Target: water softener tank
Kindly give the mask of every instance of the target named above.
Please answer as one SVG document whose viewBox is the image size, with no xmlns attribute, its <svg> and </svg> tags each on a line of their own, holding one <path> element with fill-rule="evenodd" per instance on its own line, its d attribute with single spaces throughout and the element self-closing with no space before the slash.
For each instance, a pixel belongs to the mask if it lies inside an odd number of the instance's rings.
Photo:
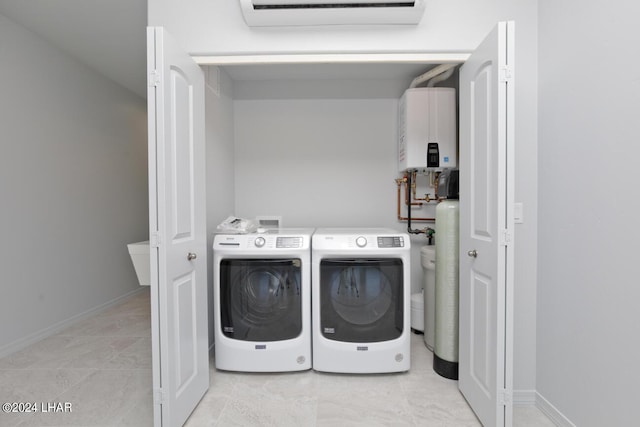
<svg viewBox="0 0 640 427">
<path fill-rule="evenodd" d="M 435 269 L 436 251 L 435 246 L 434 245 L 421 247 L 421 261 L 423 272 L 423 295 L 424 301 L 423 305 L 424 309 L 424 342 L 428 349 L 433 351 L 434 343 L 435 309 Z"/>
<path fill-rule="evenodd" d="M 439 197 L 442 180 L 447 180 L 447 187 L 446 195 L 452 198 L 441 201 L 436 208 L 436 236 L 435 304 L 434 357 L 433 364 L 434 370 L 443 377 L 458 380 L 459 288 L 459 204 L 457 198 L 457 188 L 452 188 L 449 184 L 453 181 L 453 174 L 443 173 L 439 180 Z M 455 186 L 457 187 L 457 171 L 450 171 L 455 173 Z"/>
</svg>

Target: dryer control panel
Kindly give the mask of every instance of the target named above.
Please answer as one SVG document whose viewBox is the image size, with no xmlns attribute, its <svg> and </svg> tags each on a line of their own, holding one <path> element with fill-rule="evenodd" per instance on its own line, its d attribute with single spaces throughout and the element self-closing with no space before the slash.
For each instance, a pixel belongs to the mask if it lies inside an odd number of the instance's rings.
<svg viewBox="0 0 640 427">
<path fill-rule="evenodd" d="M 338 228 L 325 228 L 323 229 L 318 229 L 314 235 L 312 243 L 314 249 L 337 251 L 353 251 L 359 254 L 363 251 L 370 251 L 389 250 L 392 254 L 410 249 L 410 239 L 408 235 L 392 229 L 358 228 L 351 229 L 347 228 L 342 229 Z"/>
</svg>

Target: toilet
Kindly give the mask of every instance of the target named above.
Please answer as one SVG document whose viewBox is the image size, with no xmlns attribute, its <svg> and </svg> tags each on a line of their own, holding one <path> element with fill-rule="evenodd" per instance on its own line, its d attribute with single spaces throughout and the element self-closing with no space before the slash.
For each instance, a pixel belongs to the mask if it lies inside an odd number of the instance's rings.
<svg viewBox="0 0 640 427">
<path fill-rule="evenodd" d="M 128 244 L 128 250 L 133 263 L 136 274 L 140 285 L 143 286 L 150 286 L 150 256 L 149 241 L 144 241 Z"/>
<path fill-rule="evenodd" d="M 435 265 L 436 253 L 434 245 L 421 247 L 421 261 L 423 272 L 423 284 L 424 330 L 424 338 L 425 344 L 428 349 L 433 350 L 434 345 L 435 325 Z"/>
</svg>

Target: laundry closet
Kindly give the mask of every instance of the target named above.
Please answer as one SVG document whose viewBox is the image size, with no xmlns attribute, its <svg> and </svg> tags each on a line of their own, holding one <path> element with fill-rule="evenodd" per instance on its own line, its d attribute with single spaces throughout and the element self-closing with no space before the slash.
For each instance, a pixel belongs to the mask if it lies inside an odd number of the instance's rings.
<svg viewBox="0 0 640 427">
<path fill-rule="evenodd" d="M 263 216 L 278 217 L 284 227 L 319 226 L 377 226 L 405 228 L 397 219 L 396 188 L 395 179 L 399 176 L 397 130 L 398 100 L 415 76 L 434 66 L 435 64 L 347 63 L 343 64 L 306 64 L 205 66 L 206 95 L 207 147 L 219 151 L 218 147 L 227 147 L 222 153 L 227 162 L 225 184 L 209 181 L 207 191 L 211 207 L 216 197 L 232 196 L 233 204 L 220 214 L 233 214 L 248 218 Z M 208 154 L 208 168 L 215 172 L 221 159 Z M 433 216 L 433 212 L 421 212 L 415 216 Z M 455 85 L 457 79 L 452 77 L 446 84 Z"/>
<path fill-rule="evenodd" d="M 208 361 L 202 360 L 211 340 L 202 334 L 203 326 L 210 321 L 206 292 L 211 282 L 211 240 L 216 225 L 228 215 L 279 217 L 285 227 L 379 226 L 405 230 L 407 224 L 398 220 L 396 180 L 399 176 L 397 154 L 398 101 L 414 77 L 441 63 L 464 63 L 469 53 L 402 54 L 386 53 L 363 54 L 269 55 L 190 55 L 162 28 L 148 29 L 150 52 L 148 59 L 150 82 L 150 145 L 150 204 L 158 217 L 150 218 L 152 255 L 152 280 L 160 283 L 157 290 L 152 289 L 152 299 L 158 303 L 154 310 L 154 371 L 154 390 L 165 377 L 160 390 L 163 404 L 156 407 L 156 413 L 175 420 L 189 413 L 192 404 L 207 386 Z M 492 92 L 494 83 L 510 81 L 509 69 L 498 65 L 505 55 L 497 54 L 487 61 L 497 68 L 472 74 L 470 78 L 483 77 L 476 85 Z M 412 282 L 420 283 L 419 247 L 427 242 L 420 236 L 412 258 Z M 508 35 L 507 24 L 503 24 L 488 45 L 502 43 Z M 483 106 L 474 97 L 474 119 L 492 120 L 478 113 Z M 498 204 L 500 197 L 492 195 L 480 204 Z M 457 73 L 441 85 L 456 87 Z M 511 230 L 507 227 L 496 245 L 503 245 Z M 477 130 L 461 130 L 461 140 Z M 510 385 L 499 386 L 500 393 L 510 392 Z M 487 385 L 496 387 L 495 379 L 487 378 Z M 479 185 L 497 177 L 486 175 Z"/>
<path fill-rule="evenodd" d="M 206 103 L 208 175 L 220 177 L 207 180 L 208 213 L 208 248 L 218 223 L 231 214 L 246 218 L 267 217 L 278 221 L 283 227 L 384 227 L 407 231 L 407 213 L 404 200 L 397 201 L 398 187 L 395 180 L 403 177 L 398 165 L 398 100 L 416 77 L 439 64 L 415 62 L 392 63 L 380 61 L 371 63 L 309 64 L 205 65 Z M 420 247 L 430 242 L 424 233 L 412 238 L 412 294 L 421 291 Z M 435 217 L 435 201 L 413 207 L 412 229 L 435 228 L 433 220 L 420 220 Z M 416 189 L 417 194 L 434 196 L 433 177 L 419 174 Z M 457 88 L 458 73 L 455 73 L 437 86 Z"/>
</svg>

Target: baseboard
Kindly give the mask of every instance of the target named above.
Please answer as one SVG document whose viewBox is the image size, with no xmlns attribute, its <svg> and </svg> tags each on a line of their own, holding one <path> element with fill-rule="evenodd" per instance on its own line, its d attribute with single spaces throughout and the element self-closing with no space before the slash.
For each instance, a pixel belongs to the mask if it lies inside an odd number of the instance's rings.
<svg viewBox="0 0 640 427">
<path fill-rule="evenodd" d="M 573 423 L 553 405 L 546 399 L 543 396 L 536 392 L 536 405 L 538 409 L 542 412 L 556 425 L 560 427 L 575 427 L 577 426 Z"/>
<path fill-rule="evenodd" d="M 539 410 L 557 426 L 562 427 L 576 427 L 574 423 L 573 423 L 553 405 L 535 390 L 514 390 L 513 395 L 513 404 L 518 405 L 525 406 L 529 405 L 534 406 Z"/>
<path fill-rule="evenodd" d="M 96 314 L 136 294 L 148 291 L 150 287 L 144 287 L 140 286 L 139 288 L 129 292 L 105 303 L 47 327 L 43 329 L 6 345 L 0 347 L 0 359 L 21 350 L 43 339 L 53 335 L 67 328 L 73 324 Z"/>
<path fill-rule="evenodd" d="M 513 390 L 513 405 L 530 405 L 535 406 L 537 399 L 537 394 L 535 390 Z"/>
</svg>

